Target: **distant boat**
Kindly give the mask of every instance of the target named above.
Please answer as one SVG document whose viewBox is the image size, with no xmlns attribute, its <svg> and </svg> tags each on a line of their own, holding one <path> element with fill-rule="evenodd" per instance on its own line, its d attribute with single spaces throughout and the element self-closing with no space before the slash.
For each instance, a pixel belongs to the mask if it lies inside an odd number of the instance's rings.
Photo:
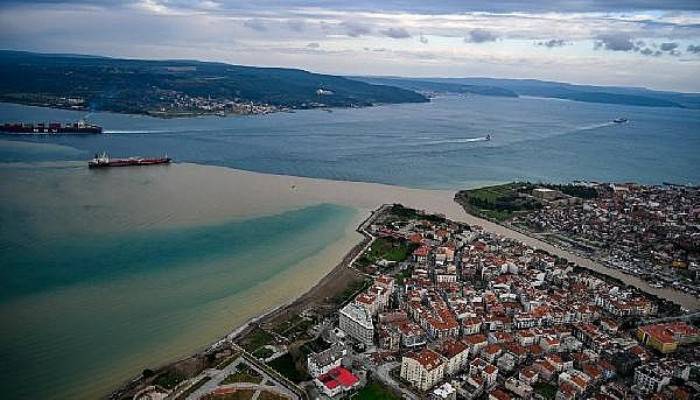
<svg viewBox="0 0 700 400">
<path fill-rule="evenodd" d="M 617 118 L 612 121 L 613 122 L 617 124 L 620 124 L 625 123 L 629 121 L 627 118 Z"/>
<path fill-rule="evenodd" d="M 492 135 L 488 134 L 487 135 L 485 138 L 486 141 L 491 141 L 491 136 Z"/>
<path fill-rule="evenodd" d="M 171 162 L 171 158 L 167 156 L 161 157 L 146 158 L 138 157 L 132 157 L 125 159 L 114 159 L 109 157 L 104 151 L 102 154 L 95 154 L 95 156 L 92 160 L 88 161 L 89 168 L 103 168 L 116 167 L 137 166 L 141 166 L 163 164 L 167 164 Z"/>
<path fill-rule="evenodd" d="M 56 122 L 32 124 L 18 123 L 5 123 L 0 126 L 0 132 L 8 134 L 30 134 L 39 135 L 84 134 L 99 134 L 103 132 L 102 126 L 86 123 L 83 119 L 77 122 L 66 124 Z"/>
</svg>

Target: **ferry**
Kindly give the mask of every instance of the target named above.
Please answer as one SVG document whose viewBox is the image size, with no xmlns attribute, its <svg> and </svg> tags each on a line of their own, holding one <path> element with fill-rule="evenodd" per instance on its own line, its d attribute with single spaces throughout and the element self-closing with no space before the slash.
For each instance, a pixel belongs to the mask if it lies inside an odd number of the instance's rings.
<svg viewBox="0 0 700 400">
<path fill-rule="evenodd" d="M 123 167 L 130 166 L 142 166 L 164 164 L 168 164 L 173 160 L 167 156 L 161 157 L 152 157 L 148 158 L 138 157 L 132 157 L 123 159 L 117 158 L 110 158 L 106 152 L 99 154 L 95 154 L 94 158 L 88 162 L 88 168 L 95 168 Z"/>
</svg>

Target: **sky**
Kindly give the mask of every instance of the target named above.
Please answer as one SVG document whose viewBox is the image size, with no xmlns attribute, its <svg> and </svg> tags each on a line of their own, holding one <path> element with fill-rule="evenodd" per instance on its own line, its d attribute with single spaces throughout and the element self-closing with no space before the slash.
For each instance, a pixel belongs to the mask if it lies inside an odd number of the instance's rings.
<svg viewBox="0 0 700 400">
<path fill-rule="evenodd" d="M 78 53 L 133 58 L 162 59 L 196 59 L 248 65 L 292 67 L 339 75 L 383 75 L 417 77 L 469 77 L 532 78 L 585 84 L 637 86 L 666 90 L 700 93 L 700 0 L 540 0 L 534 1 L 342 0 L 129 0 L 121 1 L 99 0 L 0 0 L 0 48 L 45 52 Z"/>
</svg>

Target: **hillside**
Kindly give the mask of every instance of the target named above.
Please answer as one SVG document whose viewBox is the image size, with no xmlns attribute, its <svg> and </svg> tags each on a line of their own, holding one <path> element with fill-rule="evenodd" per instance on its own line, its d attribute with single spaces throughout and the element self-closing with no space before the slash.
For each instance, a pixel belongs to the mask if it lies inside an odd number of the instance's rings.
<svg viewBox="0 0 700 400">
<path fill-rule="evenodd" d="M 493 96 L 505 96 L 509 97 L 526 96 L 563 99 L 583 102 L 658 107 L 670 107 L 696 109 L 700 109 L 700 93 L 682 93 L 650 90 L 644 88 L 624 87 L 581 85 L 531 79 L 468 78 L 428 78 L 372 77 L 359 77 L 355 79 L 370 83 L 380 83 L 423 92 L 466 93 Z"/>
<path fill-rule="evenodd" d="M 659 107 L 670 107 L 700 109 L 700 94 L 694 93 L 683 93 L 659 91 L 642 88 L 606 86 L 580 85 L 531 79 L 466 78 L 424 78 L 428 81 L 453 84 L 476 85 L 488 85 L 510 90 L 522 96 L 528 96 L 565 99 L 584 102 Z"/>
<path fill-rule="evenodd" d="M 91 56 L 44 54 L 10 51 L 0 51 L 0 101 L 49 106 L 131 113 L 150 113 L 170 115 L 210 113 L 264 113 L 286 108 L 297 109 L 320 107 L 358 107 L 386 103 L 427 102 L 425 97 L 413 91 L 384 85 L 374 85 L 336 76 L 316 74 L 295 69 L 252 67 L 219 63 L 181 60 L 163 61 L 117 59 Z"/>
<path fill-rule="evenodd" d="M 407 78 L 360 77 L 354 77 L 352 78 L 373 84 L 389 85 L 420 92 L 443 93 L 478 94 L 478 95 L 508 97 L 518 97 L 518 94 L 511 90 L 492 85 L 470 84 L 466 84 L 447 82 L 437 82 Z"/>
</svg>

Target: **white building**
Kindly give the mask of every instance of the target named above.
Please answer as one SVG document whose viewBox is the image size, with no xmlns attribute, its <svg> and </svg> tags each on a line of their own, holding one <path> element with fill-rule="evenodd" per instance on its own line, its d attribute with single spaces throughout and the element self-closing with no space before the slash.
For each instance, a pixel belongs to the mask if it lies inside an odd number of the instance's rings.
<svg viewBox="0 0 700 400">
<path fill-rule="evenodd" d="M 339 325 L 340 329 L 344 331 L 349 336 L 367 345 L 373 344 L 374 332 L 371 313 L 366 308 L 354 303 L 350 303 L 340 310 Z"/>
<path fill-rule="evenodd" d="M 422 391 L 426 391 L 431 388 L 444 377 L 444 364 L 440 355 L 432 350 L 426 349 L 419 352 L 408 352 L 402 359 L 400 376 Z"/>
<path fill-rule="evenodd" d="M 312 353 L 307 358 L 307 365 L 309 373 L 314 378 L 327 373 L 341 365 L 342 359 L 346 354 L 345 346 L 336 343 L 329 348 L 318 353 Z"/>
</svg>

